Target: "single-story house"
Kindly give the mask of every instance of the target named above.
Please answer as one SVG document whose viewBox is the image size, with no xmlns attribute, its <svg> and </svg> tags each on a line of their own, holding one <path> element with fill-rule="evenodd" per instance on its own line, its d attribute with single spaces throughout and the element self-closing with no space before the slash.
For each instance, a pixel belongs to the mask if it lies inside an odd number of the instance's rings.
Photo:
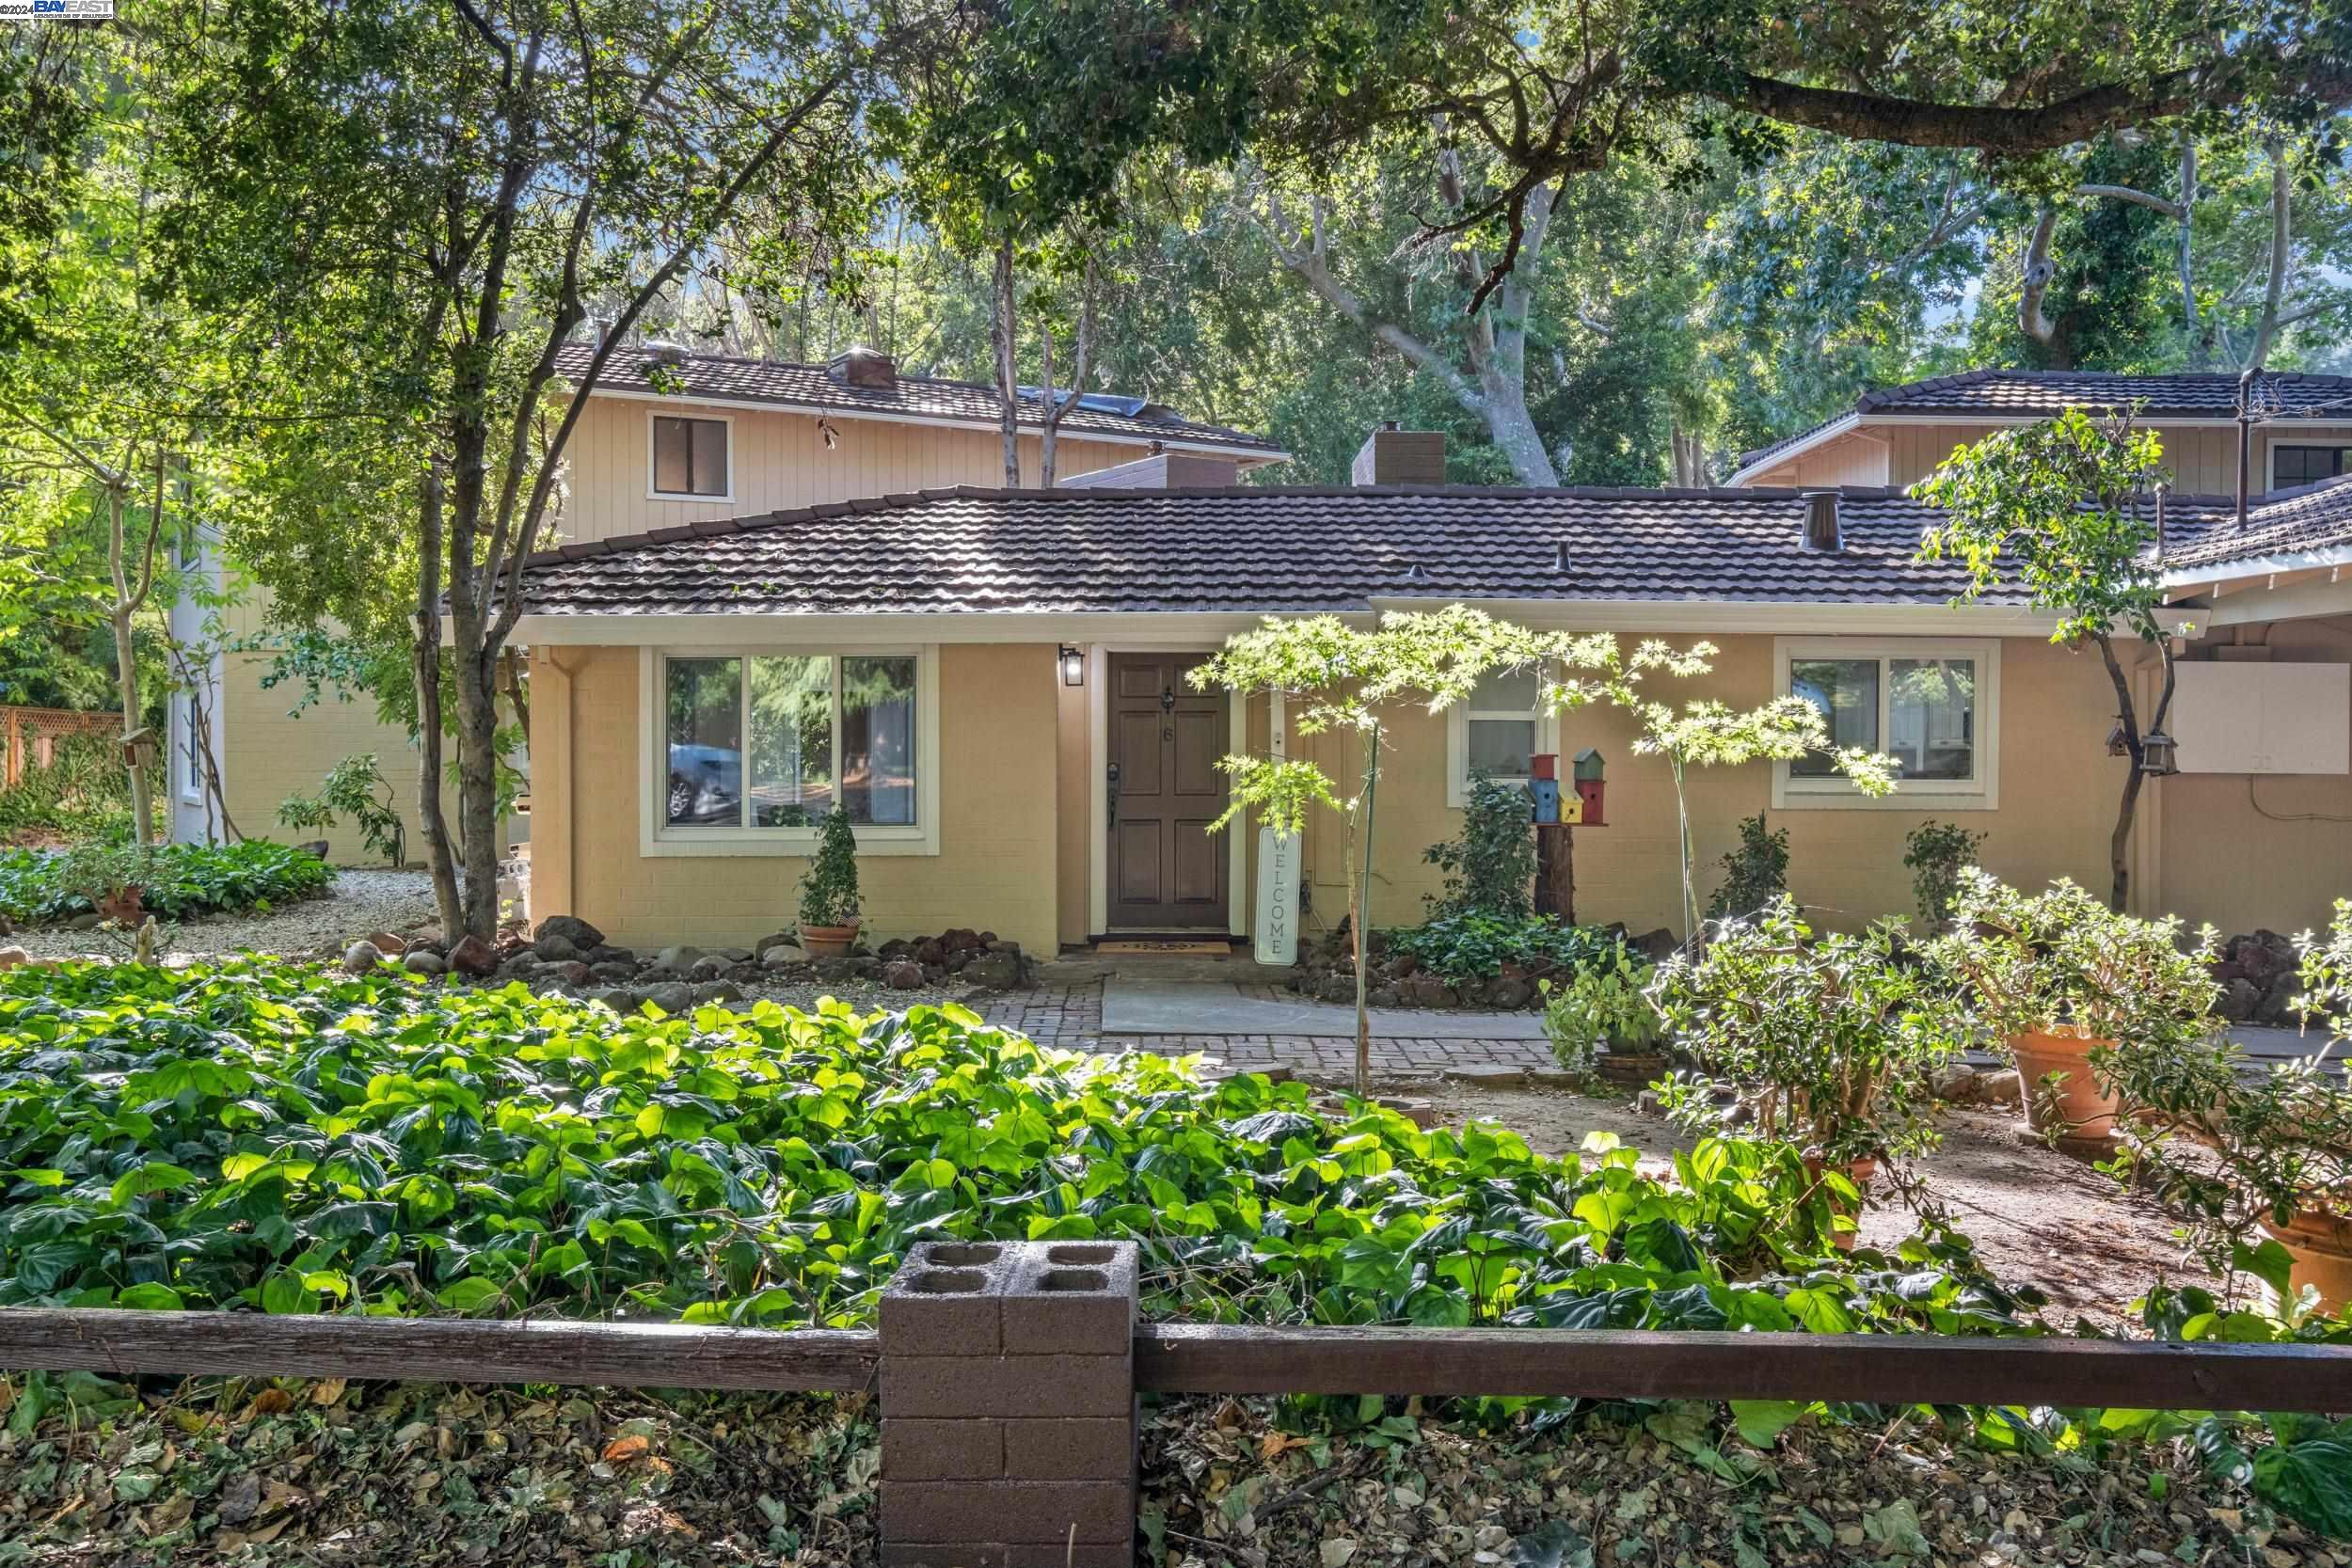
<svg viewBox="0 0 2352 1568">
<path fill-rule="evenodd" d="M 1787 691 L 1838 692 L 1838 740 L 1892 752 L 1910 765 L 1894 796 L 1873 800 L 1803 763 L 1695 771 L 1691 784 L 1699 857 L 1708 869 L 1756 811 L 1790 832 L 1792 890 L 1827 925 L 1851 926 L 1913 907 L 1904 835 L 1931 817 L 1986 831 L 1985 865 L 2022 883 L 2066 876 L 2102 891 L 2124 765 L 2106 750 L 2115 702 L 2097 655 L 2052 645 L 2050 621 L 2007 594 L 1956 607 L 1957 572 L 1912 559 L 1929 511 L 1894 489 L 1839 486 L 1830 547 L 1807 544 L 1805 491 L 1779 488 L 1666 491 L 1484 489 L 1427 483 L 1427 436 L 1383 430 L 1368 440 L 1352 487 L 1185 486 L 1151 461 L 1052 492 L 953 486 L 739 515 L 566 545 L 528 563 L 519 640 L 532 649 L 534 823 L 531 914 L 579 913 L 626 943 L 743 942 L 790 923 L 817 815 L 840 800 L 856 821 L 868 929 L 879 936 L 985 927 L 1038 951 L 1124 929 L 1254 933 L 1253 831 L 1207 835 L 1225 800 L 1219 755 L 1263 749 L 1279 722 L 1290 751 L 1349 776 L 1349 738 L 1297 736 L 1271 700 L 1194 692 L 1184 671 L 1261 617 L 1329 613 L 1368 623 L 1386 611 L 1467 603 L 1533 626 L 1717 643 L 1711 676 L 1654 680 L 1661 696 L 1750 705 Z M 2333 551 L 2352 551 L 2352 483 L 2330 483 L 2256 507 L 2241 537 L 2225 501 L 2174 498 L 2167 535 L 2179 551 L 2184 658 L 2235 681 L 2185 682 L 2176 733 L 2186 771 L 2150 789 L 2131 848 L 2138 904 L 2239 929 L 2311 923 L 2352 885 L 2352 665 Z M 1454 832 L 1470 764 L 1503 774 L 1529 753 L 1598 748 L 1608 766 L 1607 824 L 1576 832 L 1577 913 L 1641 927 L 1679 924 L 1674 800 L 1663 765 L 1636 755 L 1622 715 L 1538 713 L 1532 680 L 1500 677 L 1465 708 L 1404 721 L 1378 795 L 1373 921 L 1409 923 L 1438 881 L 1422 850 Z M 1302 928 L 1335 924 L 1344 902 L 1337 822 L 1317 821 L 1299 848 Z M 2257 714 L 2251 739 L 2219 733 L 2224 704 Z"/>
</svg>

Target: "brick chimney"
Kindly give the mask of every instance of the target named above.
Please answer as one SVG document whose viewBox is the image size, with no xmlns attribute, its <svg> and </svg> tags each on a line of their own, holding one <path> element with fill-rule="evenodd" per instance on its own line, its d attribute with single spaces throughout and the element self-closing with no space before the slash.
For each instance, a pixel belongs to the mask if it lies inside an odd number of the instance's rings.
<svg viewBox="0 0 2352 1568">
<path fill-rule="evenodd" d="M 1350 483 L 1355 485 L 1441 485 L 1446 483 L 1446 440 L 1442 431 L 1401 431 L 1395 421 L 1387 421 L 1372 432 L 1353 460 Z"/>
</svg>

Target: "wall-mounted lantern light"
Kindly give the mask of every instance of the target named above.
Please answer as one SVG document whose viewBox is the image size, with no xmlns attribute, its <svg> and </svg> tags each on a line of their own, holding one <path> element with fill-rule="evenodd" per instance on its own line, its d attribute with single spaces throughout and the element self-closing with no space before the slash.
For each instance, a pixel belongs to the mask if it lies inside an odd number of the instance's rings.
<svg viewBox="0 0 2352 1568">
<path fill-rule="evenodd" d="M 2177 743 L 2174 738 L 2161 732 L 2152 732 L 2142 739 L 2143 770 L 2151 776 L 2169 776 L 2177 773 Z"/>
<path fill-rule="evenodd" d="M 1074 646 L 1064 644 L 1058 648 L 1058 663 L 1062 681 L 1065 686 L 1073 688 L 1082 687 L 1084 676 L 1084 657 L 1080 649 Z"/>
</svg>

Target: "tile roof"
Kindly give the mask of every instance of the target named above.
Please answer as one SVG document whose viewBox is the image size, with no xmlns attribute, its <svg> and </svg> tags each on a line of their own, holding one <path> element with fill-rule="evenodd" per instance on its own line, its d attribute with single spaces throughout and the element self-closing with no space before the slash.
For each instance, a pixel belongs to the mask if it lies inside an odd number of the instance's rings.
<svg viewBox="0 0 2352 1568">
<path fill-rule="evenodd" d="M 865 414 L 996 427 L 1000 403 L 993 386 L 903 374 L 887 389 L 846 386 L 833 379 L 825 365 L 693 355 L 675 370 L 688 389 L 676 395 L 684 402 L 699 397 L 825 411 L 853 418 Z M 1186 419 L 1149 404 L 1133 415 L 1082 406 L 1070 410 L 1059 426 L 1065 434 L 1150 439 L 1269 457 L 1284 455 L 1274 443 L 1255 434 Z M 629 343 L 609 359 L 599 385 L 602 388 L 644 394 L 656 393 L 649 375 L 656 362 L 647 349 Z M 556 373 L 573 381 L 584 373 L 595 351 L 593 344 L 576 341 L 558 348 Z M 1033 427 L 1039 419 L 1030 411 L 1021 422 Z"/>
<path fill-rule="evenodd" d="M 2172 573 L 2280 557 L 2352 545 L 2352 475 L 2265 496 L 2249 508 L 2246 530 L 2238 530 L 2227 502 L 2209 515 L 2185 541 L 2168 551 L 2165 565 Z"/>
<path fill-rule="evenodd" d="M 1742 468 L 1798 444 L 1850 417 L 2051 417 L 2068 408 L 2122 408 L 2140 404 L 2142 418 L 2231 420 L 2235 418 L 2238 377 L 2235 372 L 2185 372 L 2152 374 L 2034 371 L 1988 368 L 1865 392 L 1851 410 L 1741 456 Z M 2333 411 L 2343 422 L 2352 422 L 2352 376 L 2273 373 L 2257 380 L 2268 411 L 2294 417 L 2333 403 L 2346 405 Z"/>
<path fill-rule="evenodd" d="M 1802 493 L 1787 489 L 1658 491 L 1410 488 L 1007 491 L 960 487 L 694 525 L 548 551 L 526 565 L 526 610 L 536 615 L 1226 611 L 1348 611 L 1394 598 L 1942 606 L 1961 589 L 1958 570 L 1911 559 L 1931 511 L 1895 490 L 1850 488 L 1842 492 L 1843 550 L 1820 553 L 1801 547 Z M 2000 593 L 1987 602 L 2018 605 L 2022 596 Z"/>
</svg>

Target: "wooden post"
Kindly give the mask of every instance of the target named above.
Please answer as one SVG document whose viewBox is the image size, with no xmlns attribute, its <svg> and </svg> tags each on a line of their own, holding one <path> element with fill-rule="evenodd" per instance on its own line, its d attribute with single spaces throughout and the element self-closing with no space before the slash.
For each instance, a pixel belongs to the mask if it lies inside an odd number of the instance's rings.
<svg viewBox="0 0 2352 1568">
<path fill-rule="evenodd" d="M 1537 870 L 1534 903 L 1536 913 L 1556 915 L 1565 924 L 1575 923 L 1571 824 L 1541 824 L 1536 827 Z"/>
<path fill-rule="evenodd" d="M 7 786 L 13 787 L 22 781 L 23 773 L 22 744 L 22 714 L 12 708 L 8 714 L 8 722 L 5 782 Z"/>
</svg>

